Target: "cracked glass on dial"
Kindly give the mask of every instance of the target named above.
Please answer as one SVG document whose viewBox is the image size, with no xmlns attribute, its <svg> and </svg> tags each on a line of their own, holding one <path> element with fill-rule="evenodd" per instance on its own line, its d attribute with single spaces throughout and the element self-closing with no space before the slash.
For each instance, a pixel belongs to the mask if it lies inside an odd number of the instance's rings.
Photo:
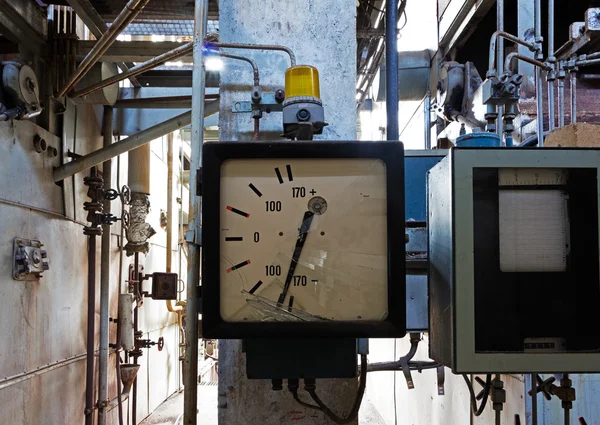
<svg viewBox="0 0 600 425">
<path fill-rule="evenodd" d="M 231 322 L 293 321 L 329 320 L 334 321 L 382 321 L 388 316 L 388 282 L 386 168 L 383 161 L 376 159 L 232 159 L 222 163 L 221 174 L 220 314 L 224 321 Z"/>
</svg>

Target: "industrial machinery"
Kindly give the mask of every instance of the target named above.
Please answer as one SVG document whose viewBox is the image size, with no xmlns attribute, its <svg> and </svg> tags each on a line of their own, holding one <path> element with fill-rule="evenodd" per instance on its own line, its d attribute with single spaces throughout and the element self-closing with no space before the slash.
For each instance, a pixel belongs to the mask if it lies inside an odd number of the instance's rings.
<svg viewBox="0 0 600 425">
<path fill-rule="evenodd" d="M 600 339 L 595 329 L 595 310 L 600 301 L 599 274 L 599 195 L 598 182 L 600 155 L 599 149 L 536 149 L 456 148 L 429 173 L 428 184 L 430 327 L 430 358 L 453 369 L 454 373 L 600 372 Z"/>
</svg>

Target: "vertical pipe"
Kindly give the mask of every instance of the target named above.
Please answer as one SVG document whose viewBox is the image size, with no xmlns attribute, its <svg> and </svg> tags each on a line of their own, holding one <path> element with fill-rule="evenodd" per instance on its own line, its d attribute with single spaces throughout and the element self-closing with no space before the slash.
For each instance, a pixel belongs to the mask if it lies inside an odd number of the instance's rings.
<svg viewBox="0 0 600 425">
<path fill-rule="evenodd" d="M 577 71 L 574 70 L 570 72 L 571 82 L 571 123 L 573 124 L 577 122 L 577 92 L 576 94 L 577 88 Z"/>
<path fill-rule="evenodd" d="M 531 412 L 532 416 L 532 420 L 531 424 L 533 425 L 537 425 L 538 421 L 537 404 L 537 391 L 536 374 L 531 374 L 531 383 L 532 401 Z"/>
<path fill-rule="evenodd" d="M 94 422 L 93 417 L 94 392 L 93 388 L 94 376 L 94 362 L 95 340 L 95 295 L 96 255 L 96 236 L 91 234 L 88 238 L 88 303 L 87 326 L 87 342 L 86 347 L 87 351 L 86 370 L 86 392 L 85 397 L 86 401 L 85 410 L 85 425 L 93 425 Z"/>
<path fill-rule="evenodd" d="M 562 128 L 565 124 L 565 83 L 564 79 L 559 79 L 558 86 L 559 117 L 559 128 Z"/>
<path fill-rule="evenodd" d="M 534 4 L 535 26 L 535 39 L 536 43 L 542 43 L 543 39 L 542 38 L 542 19 L 541 0 L 535 0 Z"/>
<path fill-rule="evenodd" d="M 150 194 L 150 172 L 151 150 L 150 142 L 133 150 L 128 153 L 128 184 L 132 193 L 140 193 L 148 195 Z"/>
<path fill-rule="evenodd" d="M 110 225 L 103 225 L 103 231 L 101 239 L 101 271 L 100 294 L 100 341 L 99 364 L 98 399 L 98 425 L 106 425 L 107 417 L 107 413 L 106 408 L 109 402 L 108 397 L 108 381 L 109 331 L 109 299 L 111 264 L 110 260 L 111 252 L 111 238 Z M 104 106 L 102 129 L 103 133 L 103 146 L 109 146 L 112 142 L 113 116 L 113 108 L 110 106 Z M 110 188 L 112 184 L 111 180 L 112 168 L 111 159 L 103 163 L 103 174 L 104 184 L 106 188 Z M 103 210 L 105 214 L 111 212 L 111 200 L 104 200 Z"/>
<path fill-rule="evenodd" d="M 203 57 L 203 42 L 206 35 L 208 4 L 208 0 L 195 0 L 194 29 L 193 68 L 191 158 L 189 191 L 190 195 L 189 218 L 190 219 L 188 228 L 194 236 L 194 241 L 188 241 L 187 312 L 184 382 L 184 425 L 197 425 L 197 387 L 198 365 L 198 299 L 200 276 L 200 259 L 201 249 L 200 245 L 201 205 L 201 199 L 196 196 L 196 180 L 197 170 L 202 166 L 202 149 L 204 125 L 205 68 Z"/>
<path fill-rule="evenodd" d="M 398 22 L 398 0 L 386 0 L 386 32 L 385 36 L 386 50 L 386 101 L 387 123 L 387 140 L 396 142 L 399 138 L 399 112 L 398 69 L 397 30 Z"/>
<path fill-rule="evenodd" d="M 550 131 L 554 130 L 556 124 L 555 101 L 555 86 L 554 81 L 550 80 L 548 83 L 548 104 L 549 126 Z M 559 98 L 559 111 L 561 107 Z M 559 93 L 560 91 L 560 83 L 559 81 Z M 564 82 L 563 84 L 563 90 L 564 88 Z M 560 92 L 559 95 L 560 98 Z M 564 102 L 563 105 L 564 108 Z"/>
<path fill-rule="evenodd" d="M 538 147 L 544 147 L 544 123 L 543 100 L 543 77 L 541 68 L 536 67 L 536 90 L 537 112 L 537 127 Z"/>
<path fill-rule="evenodd" d="M 134 308 L 134 341 L 137 342 L 138 338 L 137 334 L 139 329 L 138 312 L 139 309 L 137 301 L 137 297 L 139 293 L 139 285 L 140 275 L 138 271 L 139 267 L 139 252 L 135 252 L 134 255 L 134 271 L 133 271 L 136 301 L 136 304 Z M 131 415 L 132 419 L 132 425 L 137 425 L 137 378 L 133 381 L 132 404 L 132 411 Z M 134 365 L 138 365 L 138 354 L 132 356 L 134 361 Z M 138 350 L 137 343 L 134 350 Z"/>
<path fill-rule="evenodd" d="M 168 171 L 167 182 L 167 220 L 166 237 L 167 235 L 166 248 L 167 253 L 166 262 L 166 272 L 170 274 L 172 267 L 172 244 L 173 222 L 173 159 L 174 137 L 174 133 L 167 134 L 167 167 Z"/>
<path fill-rule="evenodd" d="M 555 0 L 548 0 L 548 53 L 549 61 L 552 65 L 554 69 L 550 72 L 554 75 L 556 66 L 555 63 L 556 60 L 554 56 L 555 48 L 554 44 L 555 38 L 554 32 L 555 24 Z M 555 110 L 555 86 L 554 79 L 550 78 L 548 82 L 548 103 L 549 125 L 549 131 L 554 130 L 556 121 Z"/>
<path fill-rule="evenodd" d="M 425 132 L 424 136 L 425 144 L 425 149 L 431 149 L 431 94 L 432 93 L 428 92 L 425 99 L 424 108 Z"/>
<path fill-rule="evenodd" d="M 544 122 L 543 99 L 543 82 L 542 80 L 543 76 L 541 68 L 536 67 L 536 89 L 537 111 L 537 127 L 538 147 L 544 147 Z M 542 19 L 541 0 L 535 0 L 534 4 L 535 26 L 535 39 L 538 49 L 536 53 L 536 59 L 543 60 L 543 49 L 542 44 L 543 40 L 542 35 Z"/>
<path fill-rule="evenodd" d="M 497 63 L 496 69 L 499 76 L 504 68 L 504 57 L 505 53 L 504 46 L 504 37 L 498 37 L 497 42 L 497 49 L 496 53 L 497 57 L 496 61 Z M 504 31 L 505 5 L 505 0 L 496 0 L 497 10 L 497 31 Z M 497 109 L 498 114 L 497 121 L 497 134 L 502 140 L 504 136 L 503 126 L 503 121 L 504 107 L 500 105 Z"/>
</svg>

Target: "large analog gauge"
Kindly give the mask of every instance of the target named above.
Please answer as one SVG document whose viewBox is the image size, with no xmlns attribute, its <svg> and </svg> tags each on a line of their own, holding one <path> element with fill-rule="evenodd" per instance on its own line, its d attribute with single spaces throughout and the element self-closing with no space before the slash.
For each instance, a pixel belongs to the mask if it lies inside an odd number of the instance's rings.
<svg viewBox="0 0 600 425">
<path fill-rule="evenodd" d="M 211 268 L 218 267 L 218 307 L 219 319 L 232 326 L 237 324 L 302 323 L 373 324 L 386 322 L 390 315 L 391 260 L 402 262 L 405 258 L 390 259 L 390 242 L 404 243 L 403 231 L 396 241 L 390 241 L 389 222 L 404 221 L 403 215 L 390 217 L 390 164 L 373 154 L 368 157 L 303 157 L 291 156 L 247 158 L 236 157 L 223 159 L 219 166 L 218 227 L 218 264 L 210 263 Z M 404 289 L 403 275 L 395 284 Z M 394 190 L 402 192 L 402 184 L 400 180 Z M 209 189 L 204 178 L 204 194 Z M 203 245 L 205 251 L 216 247 Z M 204 270 L 208 267 L 205 256 Z M 206 233 L 206 221 L 202 229 Z"/>
<path fill-rule="evenodd" d="M 274 320 L 283 321 L 330 320 L 384 320 L 388 313 L 387 259 L 386 166 L 380 159 L 248 159 L 227 160 L 221 168 L 221 296 L 220 309 L 222 318 L 229 322 Z"/>
</svg>

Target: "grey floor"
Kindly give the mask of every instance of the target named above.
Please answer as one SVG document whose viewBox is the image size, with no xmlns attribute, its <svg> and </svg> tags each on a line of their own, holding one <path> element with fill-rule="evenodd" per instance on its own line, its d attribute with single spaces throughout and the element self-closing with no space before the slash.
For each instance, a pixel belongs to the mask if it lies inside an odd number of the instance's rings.
<svg viewBox="0 0 600 425">
<path fill-rule="evenodd" d="M 162 404 L 147 418 L 140 425 L 181 425 L 182 421 L 183 403 L 183 392 L 174 395 L 168 399 Z M 205 425 L 217 425 L 217 382 L 212 382 L 207 385 L 198 385 L 198 424 Z M 359 425 L 386 425 L 386 423 L 366 396 L 360 411 L 359 420 Z"/>
<path fill-rule="evenodd" d="M 163 403 L 148 417 L 139 425 L 179 425 L 182 423 L 183 403 L 183 391 L 172 396 Z M 204 425 L 217 425 L 217 382 L 206 385 L 198 385 L 198 423 Z"/>
</svg>

